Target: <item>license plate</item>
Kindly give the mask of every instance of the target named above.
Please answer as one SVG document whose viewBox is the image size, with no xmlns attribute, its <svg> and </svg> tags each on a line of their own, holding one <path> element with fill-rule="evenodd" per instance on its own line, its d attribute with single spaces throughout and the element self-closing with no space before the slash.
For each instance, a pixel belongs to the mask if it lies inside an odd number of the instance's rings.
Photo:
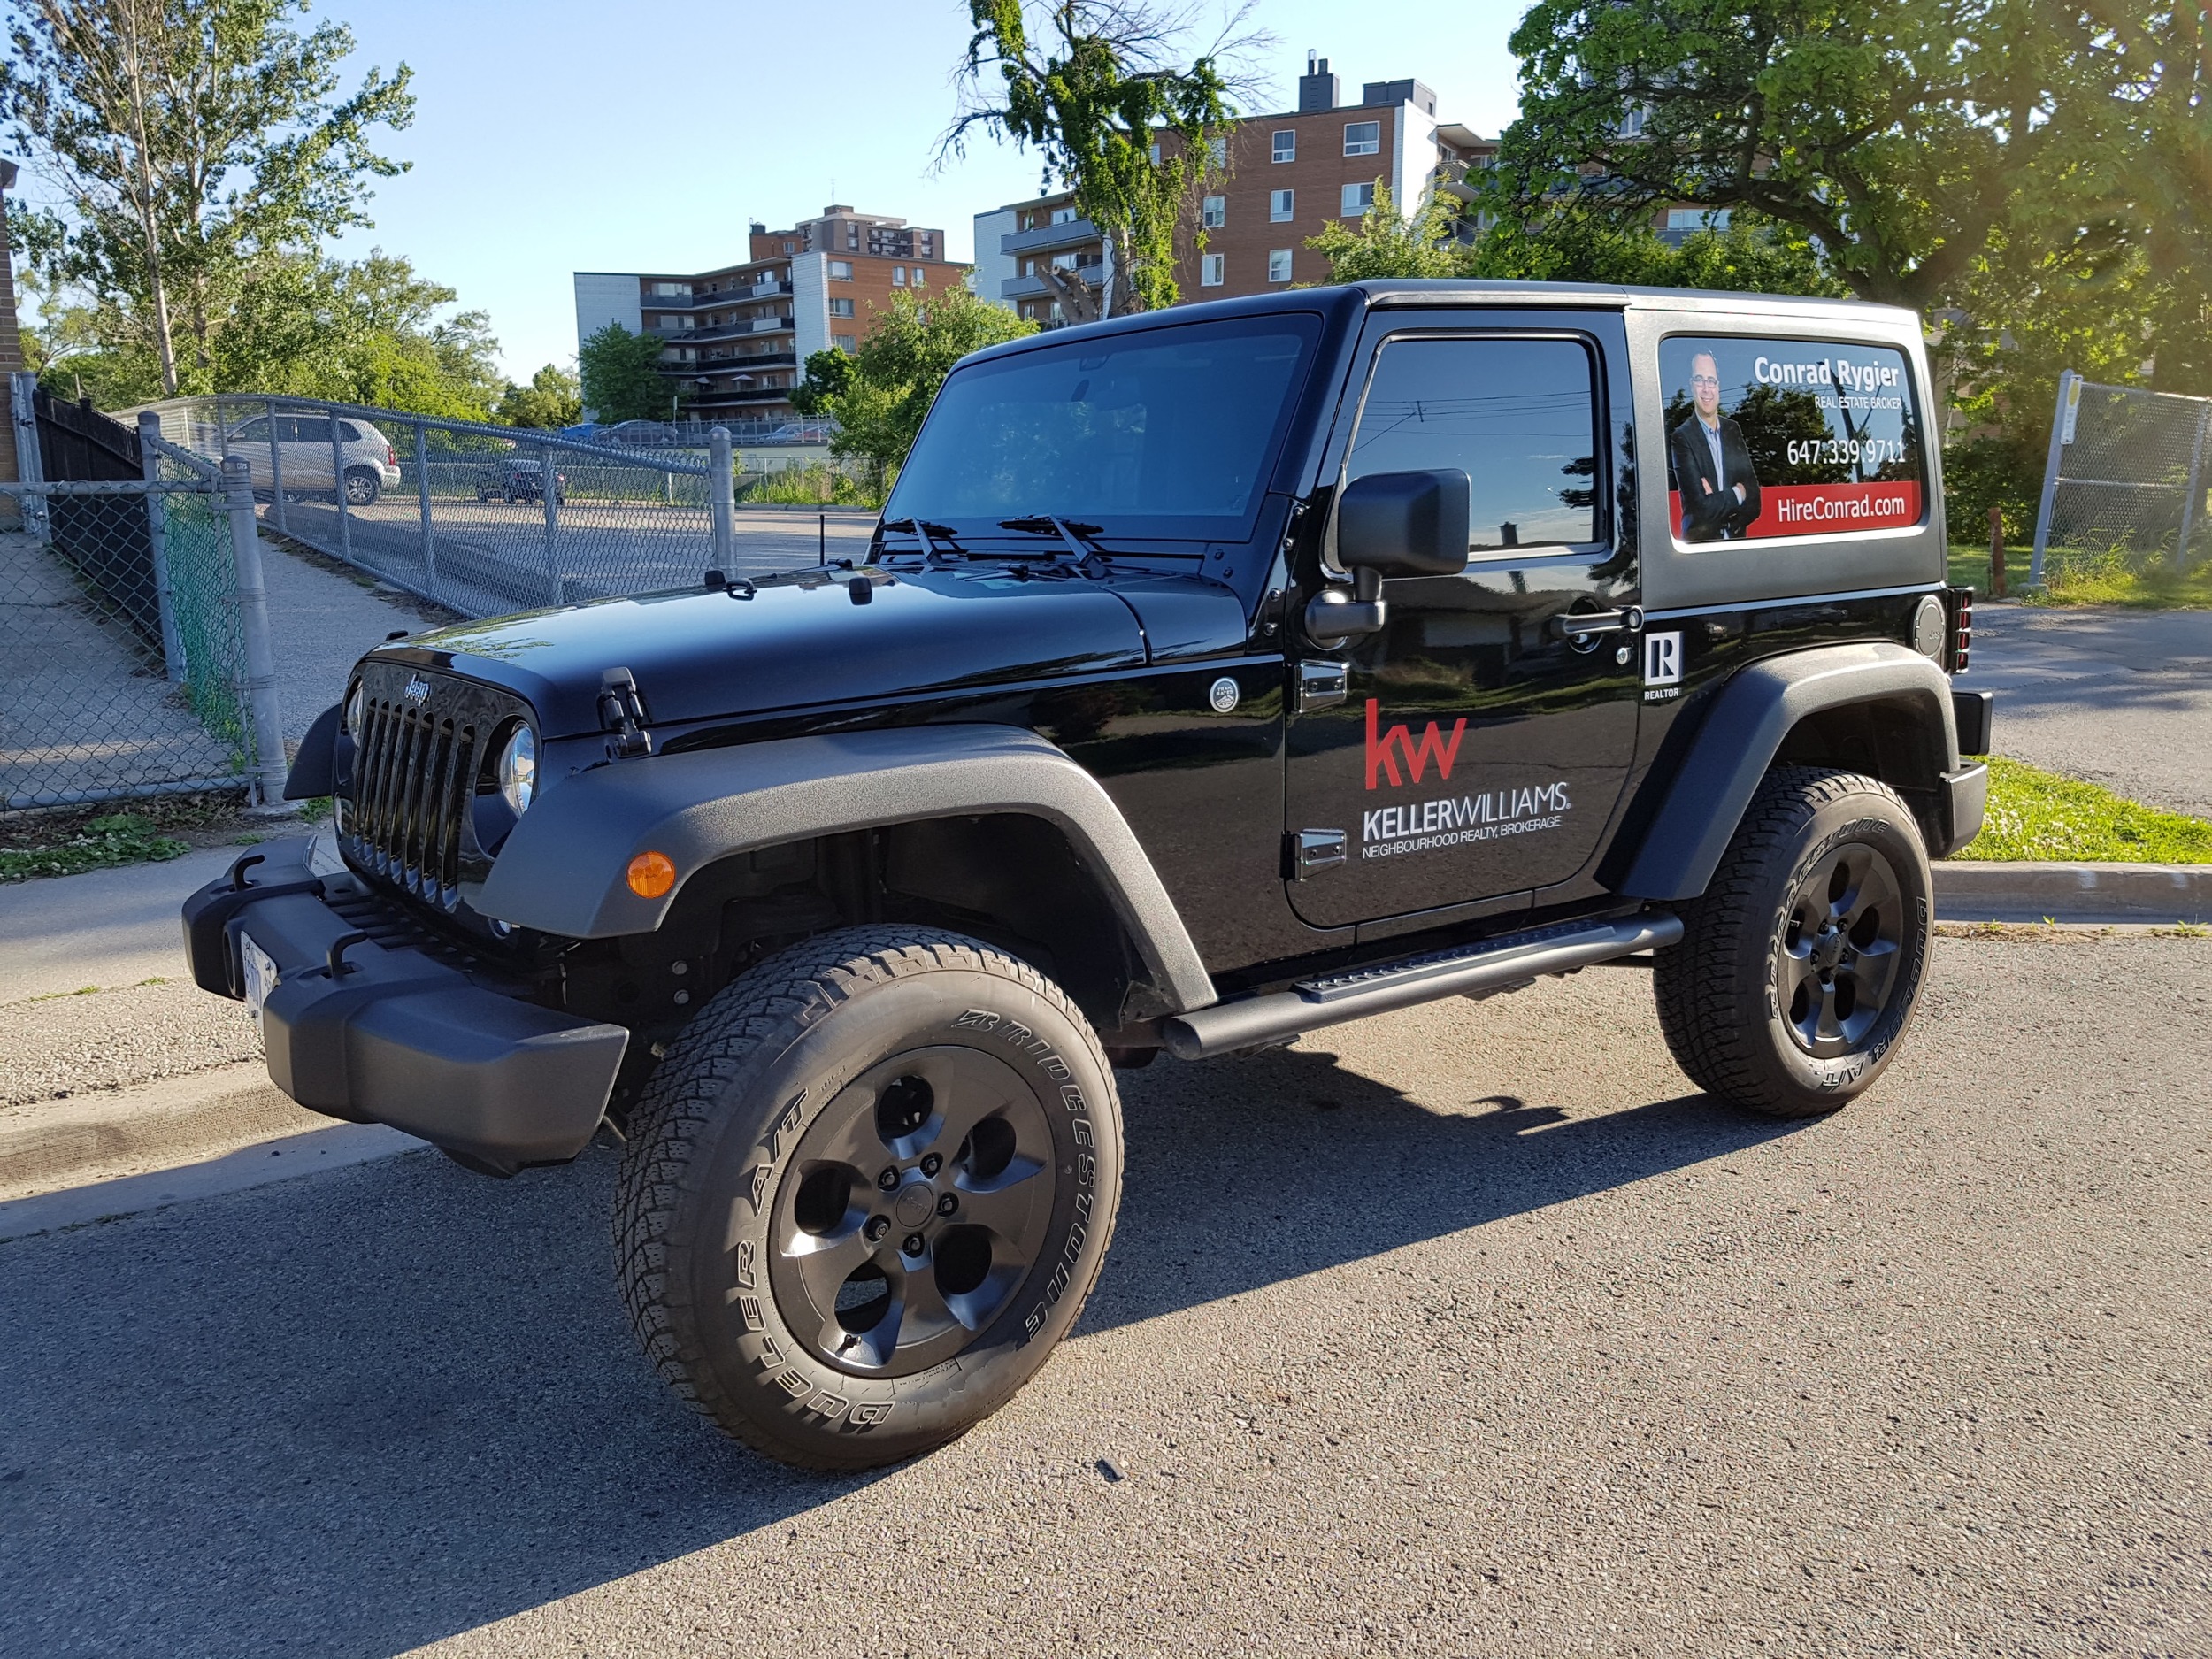
<svg viewBox="0 0 2212 1659">
<path fill-rule="evenodd" d="M 266 997 L 278 983 L 278 968 L 273 958 L 249 936 L 242 933 L 241 939 L 246 1005 L 250 1015 L 259 1018 Z"/>
</svg>

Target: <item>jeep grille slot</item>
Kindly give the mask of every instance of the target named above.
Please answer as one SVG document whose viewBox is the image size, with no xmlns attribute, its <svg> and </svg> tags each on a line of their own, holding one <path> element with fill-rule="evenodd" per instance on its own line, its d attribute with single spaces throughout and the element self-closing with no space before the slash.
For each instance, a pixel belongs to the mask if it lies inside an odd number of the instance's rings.
<svg viewBox="0 0 2212 1659">
<path fill-rule="evenodd" d="M 476 732 L 474 726 L 380 698 L 368 699 L 355 766 L 356 809 L 347 822 L 346 847 L 355 864 L 421 898 L 450 910 L 457 903 L 464 818 L 474 787 Z"/>
</svg>

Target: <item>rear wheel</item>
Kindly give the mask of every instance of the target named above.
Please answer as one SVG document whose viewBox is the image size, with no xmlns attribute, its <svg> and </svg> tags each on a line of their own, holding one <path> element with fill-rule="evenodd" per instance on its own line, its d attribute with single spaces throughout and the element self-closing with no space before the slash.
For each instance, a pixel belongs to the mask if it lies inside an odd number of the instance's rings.
<svg viewBox="0 0 2212 1659">
<path fill-rule="evenodd" d="M 357 469 L 347 472 L 344 481 L 345 497 L 349 505 L 364 506 L 374 503 L 380 495 L 381 481 L 374 472 L 363 469 Z"/>
<path fill-rule="evenodd" d="M 630 1125 L 614 1225 L 619 1274 L 632 1320 L 649 1355 L 679 1392 L 731 1435 L 781 1461 L 821 1469 L 871 1467 L 928 1449 L 958 1435 L 1012 1396 L 1073 1323 L 1103 1261 L 1120 1193 L 1121 1145 L 1118 1097 L 1106 1060 L 1085 1019 L 1057 987 L 1028 965 L 973 940 L 916 928 L 847 929 L 798 946 L 737 979 L 704 1008 L 664 1061 Z"/>
<path fill-rule="evenodd" d="M 1836 1110 L 1870 1086 L 1886 1066 L 1911 1018 L 1926 966 L 1932 921 L 1932 879 L 1924 843 L 1908 808 L 1885 784 L 1859 774 L 1808 767 L 1778 768 L 1766 777 L 1703 895 L 1683 909 L 1684 940 L 1656 956 L 1655 987 L 1662 1030 L 1679 1065 L 1706 1092 L 1769 1116 L 1807 1117 Z"/>
</svg>

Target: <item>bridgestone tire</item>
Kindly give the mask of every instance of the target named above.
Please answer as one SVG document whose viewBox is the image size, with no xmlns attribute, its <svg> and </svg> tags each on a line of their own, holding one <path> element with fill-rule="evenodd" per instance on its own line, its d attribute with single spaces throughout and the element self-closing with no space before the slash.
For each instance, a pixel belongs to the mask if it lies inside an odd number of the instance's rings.
<svg viewBox="0 0 2212 1659">
<path fill-rule="evenodd" d="M 1891 788 L 1861 774 L 1812 767 L 1785 767 L 1770 772 L 1755 795 L 1703 895 L 1681 909 L 1685 937 L 1656 956 L 1654 980 L 1659 1022 L 1672 1055 L 1690 1079 L 1709 1094 L 1766 1116 L 1802 1118 L 1834 1111 L 1870 1086 L 1887 1065 L 1909 1024 L 1926 969 L 1932 926 L 1932 879 L 1924 841 L 1909 810 Z M 1864 958 L 1852 948 L 1858 933 L 1864 934 Z M 1893 901 L 1879 895 L 1885 873 Z"/>
<path fill-rule="evenodd" d="M 613 1225 L 620 1288 L 644 1351 L 680 1394 L 732 1436 L 769 1456 L 807 1469 L 852 1470 L 888 1463 L 949 1442 L 1004 1403 L 1036 1371 L 1077 1318 L 1108 1251 L 1120 1192 L 1123 1135 L 1113 1075 L 1088 1024 L 1062 990 L 1029 965 L 974 939 L 912 927 L 873 926 L 828 933 L 755 966 L 709 1002 L 667 1054 L 628 1124 Z M 827 1311 L 815 1291 L 791 1282 L 810 1263 L 876 1238 L 891 1272 L 875 1327 L 845 1337 L 849 1282 Z M 956 1254 L 950 1228 L 988 1265 L 945 1278 Z M 1017 1180 L 1048 1183 L 1023 1192 L 1018 1225 L 1000 1210 Z M 833 1363 L 832 1340 L 860 1345 L 851 1363 Z M 882 1160 L 881 1177 L 842 1178 L 871 1156 Z M 928 1233 L 925 1251 L 910 1258 L 904 1240 Z"/>
</svg>

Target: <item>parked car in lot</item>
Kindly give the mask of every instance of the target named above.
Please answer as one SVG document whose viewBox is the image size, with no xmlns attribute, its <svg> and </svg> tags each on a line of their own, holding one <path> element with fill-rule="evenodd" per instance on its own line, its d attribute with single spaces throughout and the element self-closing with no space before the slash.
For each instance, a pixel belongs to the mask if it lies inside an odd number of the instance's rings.
<svg viewBox="0 0 2212 1659">
<path fill-rule="evenodd" d="M 538 460 L 516 459 L 486 469 L 478 479 L 478 497 L 480 503 L 501 499 L 510 503 L 543 501 L 545 465 Z M 554 472 L 555 503 L 565 503 L 565 473 Z"/>
<path fill-rule="evenodd" d="M 334 494 L 335 462 L 342 465 L 343 487 L 349 506 L 373 504 L 383 490 L 397 487 L 401 478 L 396 450 L 381 431 L 363 419 L 313 411 L 281 412 L 249 420 L 227 434 L 227 449 L 247 458 L 255 491 L 265 494 L 280 488 L 288 495 Z M 334 418 L 337 456 L 334 457 Z"/>
<path fill-rule="evenodd" d="M 831 426 L 826 422 L 791 422 L 776 426 L 762 442 L 768 443 L 815 443 L 826 442 L 831 435 Z"/>
</svg>

